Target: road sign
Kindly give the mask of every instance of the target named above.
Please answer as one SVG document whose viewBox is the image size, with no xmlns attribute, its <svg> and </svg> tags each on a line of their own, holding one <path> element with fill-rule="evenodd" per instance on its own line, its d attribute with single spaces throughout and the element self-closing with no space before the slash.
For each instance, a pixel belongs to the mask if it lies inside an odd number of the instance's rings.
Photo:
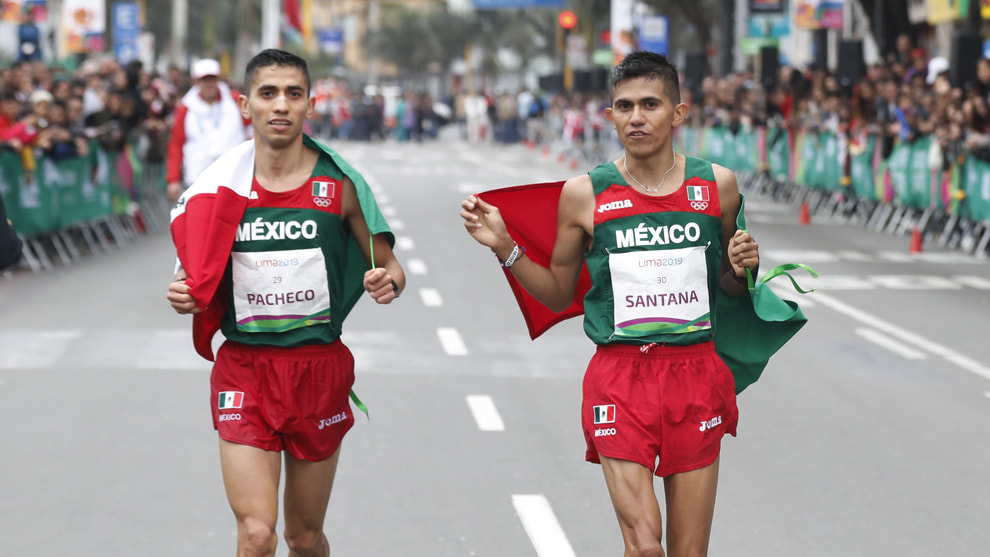
<svg viewBox="0 0 990 557">
<path fill-rule="evenodd" d="M 140 10 L 136 2 L 118 2 L 113 4 L 112 19 L 112 41 L 115 57 L 123 65 L 139 57 L 138 38 L 140 31 Z"/>
</svg>

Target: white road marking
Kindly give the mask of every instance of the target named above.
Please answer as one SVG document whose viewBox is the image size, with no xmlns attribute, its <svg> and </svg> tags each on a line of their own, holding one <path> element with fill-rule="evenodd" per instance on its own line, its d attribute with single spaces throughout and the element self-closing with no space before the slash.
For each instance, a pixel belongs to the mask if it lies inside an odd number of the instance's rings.
<svg viewBox="0 0 990 557">
<path fill-rule="evenodd" d="M 405 225 L 403 220 L 397 219 L 388 220 L 389 227 L 393 230 L 405 230 Z"/>
<path fill-rule="evenodd" d="M 898 339 L 907 344 L 939 356 L 969 372 L 990 380 L 990 370 L 982 365 L 977 361 L 940 344 L 914 333 L 901 328 L 843 302 L 826 294 L 816 293 L 815 297 L 817 302 L 849 317 Z"/>
<path fill-rule="evenodd" d="M 456 329 L 447 327 L 442 327 L 437 329 L 437 335 L 446 353 L 450 356 L 466 356 L 468 352 L 467 348 L 463 341 L 461 336 Z"/>
<path fill-rule="evenodd" d="M 416 275 L 425 275 L 428 273 L 428 269 L 424 261 L 417 259 L 410 259 L 406 262 L 406 266 L 410 273 Z"/>
<path fill-rule="evenodd" d="M 424 305 L 428 307 L 443 307 L 443 300 L 438 290 L 431 288 L 419 288 L 419 294 Z"/>
<path fill-rule="evenodd" d="M 876 257 L 871 256 L 863 252 L 853 250 L 837 251 L 838 256 L 844 260 L 850 261 L 869 262 L 876 261 Z"/>
<path fill-rule="evenodd" d="M 504 431 L 505 427 L 502 419 L 499 414 L 491 397 L 487 395 L 470 395 L 466 397 L 468 405 L 478 426 L 481 431 Z"/>
<path fill-rule="evenodd" d="M 382 206 L 381 211 L 382 215 L 386 217 L 392 217 L 396 216 L 397 212 L 394 206 Z"/>
<path fill-rule="evenodd" d="M 82 336 L 82 332 L 78 330 L 19 331 L 7 330 L 0 332 L 0 369 L 4 370 L 21 369 L 41 369 L 50 367 L 58 360 L 67 349 L 72 341 Z"/>
<path fill-rule="evenodd" d="M 539 557 L 575 557 L 575 554 L 548 502 L 543 495 L 512 495 L 513 506 Z"/>
<path fill-rule="evenodd" d="M 396 247 L 403 250 L 410 251 L 415 249 L 415 243 L 412 238 L 403 236 L 396 238 Z"/>
<path fill-rule="evenodd" d="M 978 276 L 957 275 L 952 278 L 957 282 L 969 287 L 984 290 L 990 290 L 990 280 L 988 280 Z"/>
<path fill-rule="evenodd" d="M 945 277 L 929 275 L 876 275 L 868 278 L 871 282 L 887 289 L 912 290 L 930 290 L 934 289 L 945 290 L 949 290 L 962 289 L 961 285 Z"/>
<path fill-rule="evenodd" d="M 927 359 L 925 354 L 893 339 L 885 335 L 874 329 L 863 327 L 854 329 L 856 334 L 869 341 L 898 354 L 907 359 L 914 360 L 918 360 Z"/>
</svg>

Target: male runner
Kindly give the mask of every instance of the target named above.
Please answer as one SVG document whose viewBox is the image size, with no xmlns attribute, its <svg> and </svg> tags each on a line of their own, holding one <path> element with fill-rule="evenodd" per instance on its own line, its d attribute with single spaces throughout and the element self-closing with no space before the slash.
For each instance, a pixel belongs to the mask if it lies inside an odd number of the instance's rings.
<svg viewBox="0 0 990 557">
<path fill-rule="evenodd" d="M 586 371 L 583 387 L 582 422 L 587 443 L 586 460 L 600 462 L 625 542 L 625 556 L 664 556 L 662 518 L 653 486 L 653 475 L 662 476 L 667 507 L 667 554 L 673 557 L 706 556 L 714 510 L 721 436 L 735 433 L 738 416 L 732 374 L 713 349 L 715 296 L 719 287 L 735 297 L 746 292 L 746 267 L 754 271 L 759 263 L 758 246 L 749 234 L 735 228 L 741 200 L 733 173 L 723 167 L 673 152 L 673 130 L 684 118 L 688 108 L 680 102 L 678 72 L 663 55 L 635 51 L 611 71 L 612 104 L 605 112 L 625 149 L 624 156 L 564 183 L 559 200 L 557 233 L 549 269 L 532 261 L 508 233 L 498 208 L 472 195 L 461 204 L 466 229 L 478 242 L 490 248 L 530 294 L 553 311 L 560 312 L 571 306 L 583 266 L 587 265 L 592 285 L 584 298 L 585 332 L 599 346 Z"/>
<path fill-rule="evenodd" d="M 194 314 L 194 339 L 199 353 L 212 360 L 210 340 L 219 326 L 227 340 L 218 351 L 211 378 L 211 403 L 214 425 L 219 434 L 221 468 L 227 495 L 238 524 L 237 556 L 275 555 L 280 472 L 285 452 L 284 535 L 291 555 L 329 556 L 329 543 L 322 530 L 343 437 L 355 421 L 347 398 L 354 380 L 352 355 L 339 339 L 343 318 L 364 290 L 379 304 L 387 304 L 398 297 L 405 283 L 403 271 L 391 250 L 393 238 L 364 179 L 336 154 L 302 134 L 303 123 L 313 112 L 307 63 L 284 50 L 264 50 L 247 64 L 245 92 L 239 99 L 242 115 L 252 121 L 255 138 L 233 149 L 206 170 L 182 196 L 173 212 L 172 231 L 182 268 L 169 288 L 168 298 L 176 312 Z"/>
</svg>

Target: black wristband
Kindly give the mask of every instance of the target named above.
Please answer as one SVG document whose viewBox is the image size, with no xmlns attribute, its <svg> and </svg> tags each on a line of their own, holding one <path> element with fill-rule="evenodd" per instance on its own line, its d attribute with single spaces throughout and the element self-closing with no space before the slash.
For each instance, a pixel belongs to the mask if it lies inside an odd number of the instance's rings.
<svg viewBox="0 0 990 557">
<path fill-rule="evenodd" d="M 748 280 L 746 276 L 745 275 L 745 269 L 744 272 L 744 276 L 741 277 L 735 274 L 734 270 L 735 269 L 730 267 L 730 274 L 735 281 L 740 283 L 743 284 L 748 284 Z"/>
<path fill-rule="evenodd" d="M 399 297 L 399 288 L 397 284 L 394 279 L 393 280 L 392 278 L 391 283 L 393 287 L 393 291 L 396 298 Z"/>
</svg>

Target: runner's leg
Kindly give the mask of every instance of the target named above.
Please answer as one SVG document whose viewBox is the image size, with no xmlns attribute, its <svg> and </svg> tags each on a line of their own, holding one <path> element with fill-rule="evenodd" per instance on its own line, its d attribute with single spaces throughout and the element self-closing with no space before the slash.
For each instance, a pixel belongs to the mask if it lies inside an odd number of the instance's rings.
<svg viewBox="0 0 990 557">
<path fill-rule="evenodd" d="M 237 557 L 274 556 L 277 545 L 277 536 L 275 532 L 278 510 L 278 489 L 281 453 L 233 443 L 220 439 L 220 457 L 223 478 L 228 500 L 237 521 L 238 536 Z"/>
<path fill-rule="evenodd" d="M 653 472 L 645 466 L 633 462 L 600 456 L 601 463 L 610 495 L 621 529 L 625 545 L 624 557 L 665 557 L 661 543 L 662 535 L 662 520 L 658 502 L 654 491 Z"/>
<path fill-rule="evenodd" d="M 325 518 L 340 452 L 339 447 L 336 452 L 326 460 L 315 462 L 297 459 L 287 452 L 285 456 L 286 476 L 286 483 L 284 496 L 285 528 L 284 536 L 289 547 L 291 556 L 308 557 L 328 557 L 330 553 L 329 543 L 323 531 Z"/>
<path fill-rule="evenodd" d="M 665 496 L 667 507 L 667 544 L 670 557 L 703 557 L 707 555 L 715 505 L 719 463 L 717 458 L 714 463 L 704 468 L 671 475 L 664 478 Z"/>
</svg>

